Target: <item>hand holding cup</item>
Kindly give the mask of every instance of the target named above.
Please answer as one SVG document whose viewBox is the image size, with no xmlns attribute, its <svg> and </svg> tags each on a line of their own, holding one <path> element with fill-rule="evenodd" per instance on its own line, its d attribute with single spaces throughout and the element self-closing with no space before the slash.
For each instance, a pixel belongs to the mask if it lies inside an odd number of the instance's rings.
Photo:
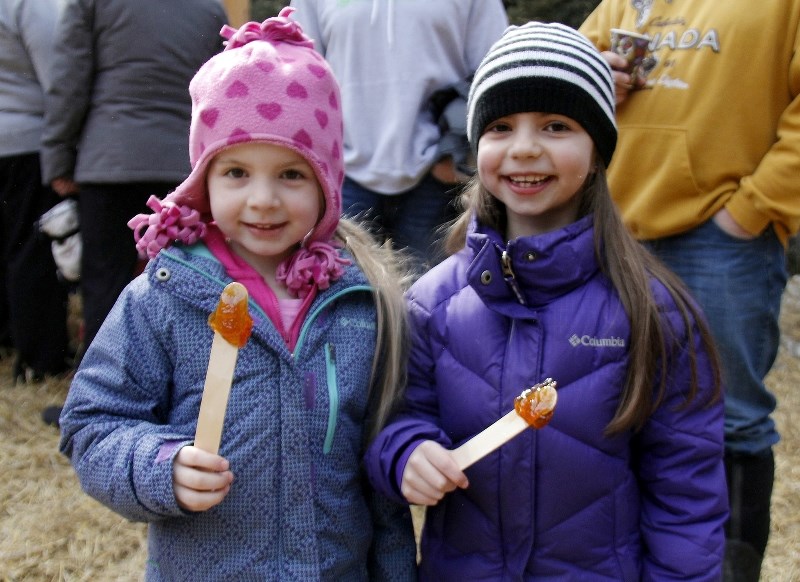
<svg viewBox="0 0 800 582">
<path fill-rule="evenodd" d="M 655 66 L 657 61 L 649 49 L 650 37 L 638 33 L 614 28 L 611 32 L 611 51 L 627 60 L 627 65 L 623 72 L 628 73 L 631 77 L 632 88 L 643 86 L 649 74 Z"/>
</svg>

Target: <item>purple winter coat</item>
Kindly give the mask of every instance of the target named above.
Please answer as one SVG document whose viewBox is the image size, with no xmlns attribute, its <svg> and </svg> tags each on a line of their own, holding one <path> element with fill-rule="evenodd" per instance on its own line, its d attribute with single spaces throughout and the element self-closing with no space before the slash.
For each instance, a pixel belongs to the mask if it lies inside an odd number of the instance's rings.
<svg viewBox="0 0 800 582">
<path fill-rule="evenodd" d="M 592 218 L 587 217 L 558 231 L 505 243 L 495 232 L 471 228 L 466 248 L 420 278 L 408 294 L 413 331 L 406 410 L 377 437 L 366 455 L 366 466 L 372 484 L 387 497 L 402 501 L 398 486 L 409 454 L 423 440 L 432 439 L 452 449 L 508 412 L 521 390 L 550 376 L 558 382 L 559 401 L 551 423 L 540 431 L 528 430 L 466 470 L 470 488 L 449 493 L 438 505 L 428 508 L 422 543 L 421 580 L 565 580 L 617 581 L 660 580 L 720 580 L 724 539 L 723 525 L 727 517 L 727 497 L 723 461 L 723 403 L 706 404 L 712 383 L 709 362 L 703 351 L 699 358 L 700 394 L 690 406 L 681 408 L 690 378 L 684 325 L 665 288 L 654 282 L 655 295 L 676 335 L 674 360 L 666 399 L 640 432 L 605 438 L 602 433 L 618 406 L 628 363 L 629 321 L 615 291 L 600 272 L 594 256 Z M 506 249 L 526 305 L 517 300 L 502 274 L 500 256 Z"/>
</svg>

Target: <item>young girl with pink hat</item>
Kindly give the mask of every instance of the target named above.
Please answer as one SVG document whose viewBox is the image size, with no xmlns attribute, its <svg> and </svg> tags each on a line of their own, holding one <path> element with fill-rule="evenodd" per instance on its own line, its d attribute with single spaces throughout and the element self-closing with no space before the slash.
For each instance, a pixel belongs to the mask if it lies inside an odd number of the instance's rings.
<svg viewBox="0 0 800 582">
<path fill-rule="evenodd" d="M 408 509 L 371 494 L 361 479 L 362 448 L 390 414 L 403 384 L 406 330 L 399 261 L 352 222 L 340 220 L 343 129 L 338 86 L 327 64 L 285 9 L 277 17 L 222 31 L 228 46 L 200 69 L 190 85 L 193 109 L 190 139 L 191 176 L 163 200 L 150 199 L 151 213 L 130 220 L 140 252 L 151 258 L 145 272 L 126 288 L 86 354 L 74 380 L 61 419 L 61 450 L 71 458 L 85 491 L 129 519 L 150 522 L 147 579 L 281 579 L 326 580 L 407 579 L 413 575 L 415 549 Z M 249 340 L 239 351 L 218 455 L 199 449 L 193 442 L 213 333 L 207 322 L 225 285 L 235 280 L 247 287 L 253 327 Z"/>
</svg>

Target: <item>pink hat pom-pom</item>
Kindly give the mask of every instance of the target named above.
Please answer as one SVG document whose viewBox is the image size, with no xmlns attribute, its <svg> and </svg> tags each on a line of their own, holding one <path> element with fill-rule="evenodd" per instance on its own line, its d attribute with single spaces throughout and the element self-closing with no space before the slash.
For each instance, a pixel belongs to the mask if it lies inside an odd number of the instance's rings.
<svg viewBox="0 0 800 582">
<path fill-rule="evenodd" d="M 284 7 L 276 17 L 269 18 L 261 23 L 255 22 L 248 22 L 237 29 L 225 24 L 220 32 L 223 37 L 228 39 L 225 43 L 225 51 L 243 46 L 251 42 L 261 40 L 274 42 L 281 41 L 290 43 L 314 49 L 314 42 L 304 34 L 299 24 L 288 17 L 296 10 L 292 7 Z"/>
<path fill-rule="evenodd" d="M 205 235 L 207 226 L 202 220 L 199 212 L 191 207 L 169 200 L 169 195 L 163 202 L 152 195 L 147 202 L 147 206 L 153 210 L 153 214 L 140 214 L 129 220 L 128 225 L 134 232 L 134 237 L 138 253 L 142 257 L 154 258 L 160 250 L 167 247 L 174 242 L 180 242 L 188 245 L 197 242 Z"/>
<path fill-rule="evenodd" d="M 321 290 L 325 290 L 344 273 L 344 266 L 352 262 L 339 256 L 337 249 L 328 243 L 316 241 L 311 243 L 306 247 L 302 247 L 290 257 L 281 263 L 276 274 L 277 281 L 284 283 L 291 295 L 304 299 L 315 287 Z"/>
</svg>

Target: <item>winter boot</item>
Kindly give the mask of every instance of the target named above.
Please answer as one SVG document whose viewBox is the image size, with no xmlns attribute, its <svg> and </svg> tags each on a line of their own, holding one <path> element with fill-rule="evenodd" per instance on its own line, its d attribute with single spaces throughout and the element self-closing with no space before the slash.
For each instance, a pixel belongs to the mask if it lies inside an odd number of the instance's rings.
<svg viewBox="0 0 800 582">
<path fill-rule="evenodd" d="M 750 455 L 726 453 L 725 463 L 730 505 L 730 516 L 726 526 L 726 543 L 723 581 L 728 582 L 758 582 L 762 563 L 768 540 L 770 528 L 770 502 L 774 478 L 774 457 L 771 449 L 760 455 Z"/>
</svg>

